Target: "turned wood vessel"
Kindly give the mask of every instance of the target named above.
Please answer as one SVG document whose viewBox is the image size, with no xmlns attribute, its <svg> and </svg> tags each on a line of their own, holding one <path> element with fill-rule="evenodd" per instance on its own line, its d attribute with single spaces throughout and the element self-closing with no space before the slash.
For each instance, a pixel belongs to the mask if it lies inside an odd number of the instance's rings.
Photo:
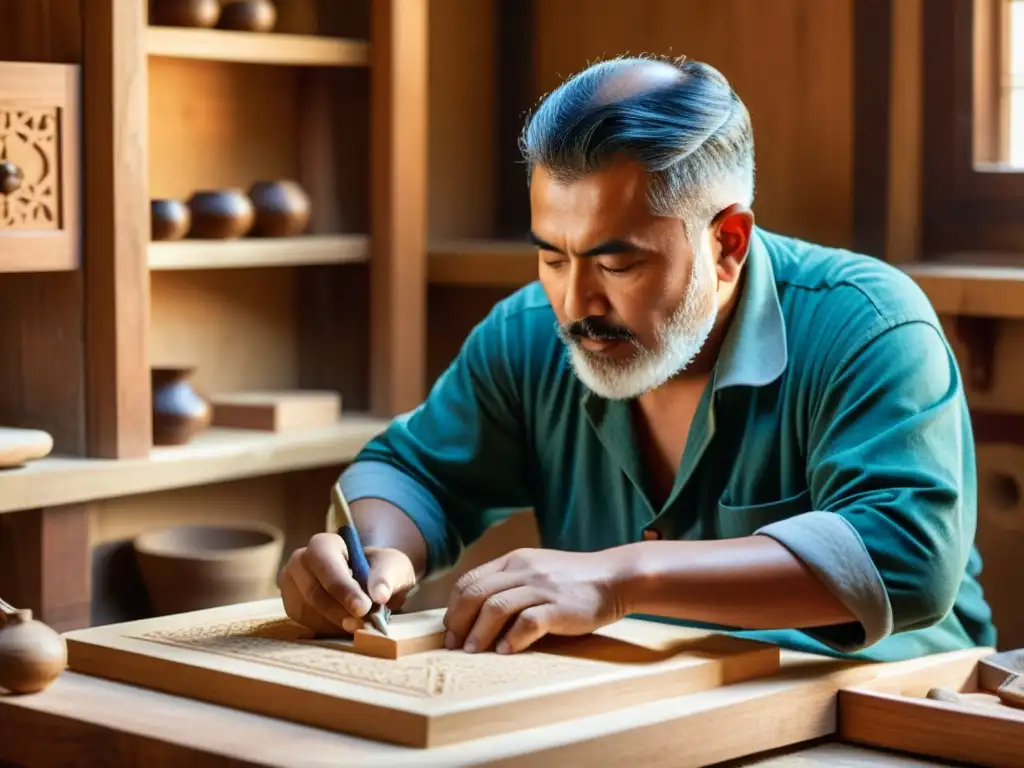
<svg viewBox="0 0 1024 768">
<path fill-rule="evenodd" d="M 208 427 L 212 416 L 212 409 L 208 401 L 193 389 L 189 380 L 194 370 L 187 367 L 153 367 L 151 371 L 152 397 L 153 444 L 166 446 L 186 444 L 200 431 Z"/>
<path fill-rule="evenodd" d="M 306 229 L 311 213 L 311 204 L 308 195 L 298 183 L 290 180 L 278 180 L 276 181 L 259 181 L 251 187 L 249 194 L 255 209 L 255 221 L 252 231 L 253 235 L 265 237 L 284 237 L 298 235 Z"/>
<path fill-rule="evenodd" d="M 191 223 L 191 213 L 189 207 L 179 200 L 157 199 L 151 201 L 151 240 L 156 241 L 177 240 L 183 237 L 188 233 Z"/>
<path fill-rule="evenodd" d="M 163 26 L 211 28 L 216 25 L 221 13 L 221 0 L 152 0 L 149 13 L 149 24 Z"/>
<path fill-rule="evenodd" d="M 222 29 L 252 32 L 271 32 L 277 24 L 277 10 L 275 4 L 270 0 L 227 0 L 223 4 L 217 26 Z"/>
<path fill-rule="evenodd" d="M 29 694 L 44 690 L 60 675 L 67 665 L 67 650 L 64 638 L 49 626 L 34 619 L 31 610 L 19 610 L 0 599 L 0 688 L 15 694 Z"/>
<path fill-rule="evenodd" d="M 253 225 L 255 218 L 255 209 L 249 197 L 239 189 L 197 191 L 190 198 L 188 202 L 191 217 L 190 238 L 215 239 L 233 239 L 247 234 Z"/>
</svg>

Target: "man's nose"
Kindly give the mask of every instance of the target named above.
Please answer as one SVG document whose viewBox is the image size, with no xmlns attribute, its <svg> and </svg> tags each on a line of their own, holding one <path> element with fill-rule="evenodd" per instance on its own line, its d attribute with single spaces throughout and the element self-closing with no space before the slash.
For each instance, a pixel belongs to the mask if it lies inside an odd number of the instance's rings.
<svg viewBox="0 0 1024 768">
<path fill-rule="evenodd" d="M 571 258 L 569 265 L 565 288 L 564 309 L 567 318 L 570 322 L 579 320 L 586 317 L 605 314 L 607 310 L 607 303 L 600 288 L 599 282 L 596 278 L 592 266 L 577 258 Z"/>
</svg>

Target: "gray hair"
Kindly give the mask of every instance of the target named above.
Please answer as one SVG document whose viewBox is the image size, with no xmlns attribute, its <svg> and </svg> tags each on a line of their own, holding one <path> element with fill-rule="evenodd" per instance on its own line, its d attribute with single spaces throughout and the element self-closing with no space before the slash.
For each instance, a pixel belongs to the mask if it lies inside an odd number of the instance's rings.
<svg viewBox="0 0 1024 768">
<path fill-rule="evenodd" d="M 652 174 L 649 203 L 654 214 L 681 218 L 689 235 L 700 230 L 723 208 L 735 202 L 752 205 L 754 192 L 754 147 L 752 126 L 747 109 L 722 74 L 709 65 L 689 59 L 660 59 L 648 57 L 621 57 L 594 64 L 564 82 L 544 99 L 527 123 L 519 141 L 529 180 L 535 167 L 542 166 L 559 181 L 571 181 L 623 157 L 640 163 Z M 616 94 L 616 81 L 642 67 L 661 68 L 674 67 L 678 74 L 645 89 Z"/>
</svg>

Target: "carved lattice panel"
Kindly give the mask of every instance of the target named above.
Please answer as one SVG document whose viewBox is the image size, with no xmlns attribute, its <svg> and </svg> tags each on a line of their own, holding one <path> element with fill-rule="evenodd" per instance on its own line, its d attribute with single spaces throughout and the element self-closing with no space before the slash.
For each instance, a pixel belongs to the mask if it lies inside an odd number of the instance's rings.
<svg viewBox="0 0 1024 768">
<path fill-rule="evenodd" d="M 59 156 L 60 116 L 57 107 L 13 109 L 0 106 L 0 161 L 6 160 L 17 166 L 23 174 L 21 185 L 14 193 L 0 196 L 0 229 L 57 230 L 61 228 L 60 202 L 60 167 Z"/>
</svg>

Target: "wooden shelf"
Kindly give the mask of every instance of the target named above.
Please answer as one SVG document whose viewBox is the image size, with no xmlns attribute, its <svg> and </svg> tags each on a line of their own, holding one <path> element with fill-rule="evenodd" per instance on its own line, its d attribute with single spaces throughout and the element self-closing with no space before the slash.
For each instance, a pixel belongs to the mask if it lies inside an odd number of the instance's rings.
<svg viewBox="0 0 1024 768">
<path fill-rule="evenodd" d="M 966 257 L 957 261 L 926 262 L 900 265 L 903 270 L 912 277 L 927 295 L 939 315 L 957 315 L 1013 319 L 1024 319 L 1024 258 L 1018 259 L 1016 266 L 1008 260 L 991 257 Z"/>
<path fill-rule="evenodd" d="M 346 414 L 338 424 L 324 428 L 283 433 L 211 428 L 184 446 L 154 448 L 148 458 L 117 460 L 72 458 L 53 456 L 30 463 L 24 467 L 0 471 L 0 513 L 83 502 L 221 482 L 231 480 L 348 463 L 367 442 L 387 426 L 388 421 Z"/>
<path fill-rule="evenodd" d="M 244 238 L 233 240 L 184 240 L 151 242 L 148 247 L 148 261 L 150 270 L 221 269 L 363 262 L 369 258 L 369 237 L 361 235 L 313 235 L 287 238 Z"/>
<path fill-rule="evenodd" d="M 147 51 L 150 56 L 156 56 L 271 65 L 312 66 L 366 66 L 369 61 L 369 45 L 366 41 L 307 35 L 241 32 L 223 30 L 149 26 L 147 37 Z"/>
<path fill-rule="evenodd" d="M 454 241 L 432 244 L 429 249 L 428 278 L 431 285 L 457 285 L 483 287 L 520 287 L 538 279 L 537 250 L 528 242 L 477 239 Z"/>
</svg>

